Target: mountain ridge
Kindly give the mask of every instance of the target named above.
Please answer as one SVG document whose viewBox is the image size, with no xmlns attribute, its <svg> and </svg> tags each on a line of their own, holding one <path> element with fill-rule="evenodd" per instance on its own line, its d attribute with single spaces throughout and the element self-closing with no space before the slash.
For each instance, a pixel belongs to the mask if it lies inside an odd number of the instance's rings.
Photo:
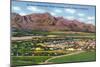
<svg viewBox="0 0 100 67">
<path fill-rule="evenodd" d="M 11 22 L 12 28 L 14 28 L 24 30 L 35 30 L 50 31 L 70 31 L 85 32 L 95 32 L 95 26 L 91 24 L 87 24 L 79 21 L 77 20 L 70 20 L 66 19 L 63 17 L 55 17 L 53 16 L 49 13 L 33 13 L 28 15 L 22 16 L 16 13 L 12 13 L 11 16 Z"/>
</svg>

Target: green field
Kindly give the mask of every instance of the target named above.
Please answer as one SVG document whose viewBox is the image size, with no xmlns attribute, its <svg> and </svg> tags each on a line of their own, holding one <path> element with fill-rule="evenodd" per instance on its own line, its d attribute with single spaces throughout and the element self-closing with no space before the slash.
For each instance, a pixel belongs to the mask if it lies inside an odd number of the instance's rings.
<svg viewBox="0 0 100 67">
<path fill-rule="evenodd" d="M 52 57 L 48 56 L 13 56 L 11 57 L 12 61 L 11 63 L 13 67 L 14 66 L 18 66 L 31 65 L 39 64 L 39 63 L 43 62 L 48 59 Z"/>
<path fill-rule="evenodd" d="M 87 51 L 89 52 L 84 52 L 79 54 L 68 56 L 64 56 L 62 57 L 49 60 L 48 62 L 56 63 L 60 63 L 71 62 L 77 62 L 90 61 L 95 61 L 96 59 L 96 52 L 94 51 Z"/>
<path fill-rule="evenodd" d="M 46 35 L 44 36 L 49 35 L 58 35 L 71 36 L 94 36 L 96 34 L 94 33 L 83 32 L 79 32 L 65 31 L 51 31 L 53 32 L 47 31 L 32 31 L 28 32 L 24 31 L 15 31 L 17 32 L 12 32 L 12 35 L 15 36 L 26 36 L 30 35 L 28 36 L 33 35 Z"/>
<path fill-rule="evenodd" d="M 77 62 L 90 61 L 95 61 L 96 59 L 96 52 L 94 51 L 89 51 L 87 52 L 83 52 L 79 54 L 76 54 L 68 56 L 63 56 L 59 58 L 55 58 L 48 61 L 48 62 L 55 63 L 63 63 L 68 62 L 66 63 L 71 62 Z M 19 66 L 30 65 L 34 65 L 43 63 L 48 59 L 53 58 L 50 56 L 12 56 L 12 62 L 11 62 L 13 66 Z"/>
</svg>

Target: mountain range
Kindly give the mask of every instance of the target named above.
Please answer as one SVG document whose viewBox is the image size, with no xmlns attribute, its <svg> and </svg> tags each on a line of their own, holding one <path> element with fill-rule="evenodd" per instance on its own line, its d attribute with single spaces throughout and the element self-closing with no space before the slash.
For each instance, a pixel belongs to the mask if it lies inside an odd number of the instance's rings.
<svg viewBox="0 0 100 67">
<path fill-rule="evenodd" d="M 23 16 L 20 15 L 16 13 L 12 13 L 11 16 L 11 26 L 14 30 L 15 27 L 15 29 L 26 30 L 34 30 L 49 31 L 69 31 L 84 32 L 95 32 L 95 25 L 91 24 L 87 24 L 83 22 L 76 20 L 70 20 L 66 19 L 63 17 L 55 17 L 53 16 L 49 13 L 35 13 Z"/>
</svg>

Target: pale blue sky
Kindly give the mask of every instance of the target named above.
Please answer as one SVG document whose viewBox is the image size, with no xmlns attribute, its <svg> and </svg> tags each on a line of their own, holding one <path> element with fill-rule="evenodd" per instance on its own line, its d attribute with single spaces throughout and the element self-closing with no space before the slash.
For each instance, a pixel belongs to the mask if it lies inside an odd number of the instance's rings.
<svg viewBox="0 0 100 67">
<path fill-rule="evenodd" d="M 67 19 L 74 20 L 72 19 L 76 19 L 83 22 L 87 23 L 91 23 L 95 25 L 95 6 L 78 5 L 66 4 L 60 4 L 50 3 L 46 3 L 40 2 L 42 3 L 38 2 L 25 2 L 13 1 L 12 4 L 12 12 L 19 13 L 21 15 L 25 15 L 33 13 L 43 13 L 47 12 L 54 16 L 61 16 Z"/>
</svg>

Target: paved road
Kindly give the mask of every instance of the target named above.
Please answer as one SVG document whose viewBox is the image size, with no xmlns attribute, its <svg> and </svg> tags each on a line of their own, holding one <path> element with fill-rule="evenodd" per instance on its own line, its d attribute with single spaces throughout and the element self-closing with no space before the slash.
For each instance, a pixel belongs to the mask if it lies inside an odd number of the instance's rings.
<svg viewBox="0 0 100 67">
<path fill-rule="evenodd" d="M 63 38 L 62 39 L 69 37 L 67 38 L 74 37 L 80 37 L 84 38 L 91 37 L 95 37 L 93 36 L 25 36 L 21 37 L 11 37 L 12 42 L 13 41 L 22 40 L 30 40 L 34 38 L 40 38 L 45 37 L 49 38 L 47 37 L 52 38 L 59 38 L 57 39 L 61 38 L 59 39 Z"/>
<path fill-rule="evenodd" d="M 10 39 L 14 41 L 21 40 L 30 40 L 34 38 L 35 38 L 39 37 L 37 38 L 42 37 L 44 36 L 24 36 L 22 37 L 13 37 Z"/>
</svg>

